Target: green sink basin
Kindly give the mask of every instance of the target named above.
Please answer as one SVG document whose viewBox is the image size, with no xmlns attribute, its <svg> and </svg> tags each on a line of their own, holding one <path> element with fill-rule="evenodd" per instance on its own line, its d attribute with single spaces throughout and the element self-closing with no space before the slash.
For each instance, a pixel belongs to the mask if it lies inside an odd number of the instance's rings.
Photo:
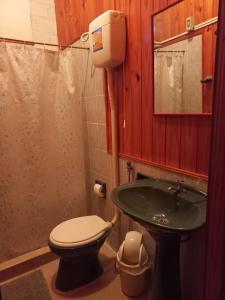
<svg viewBox="0 0 225 300">
<path fill-rule="evenodd" d="M 184 186 L 182 191 L 175 190 L 176 183 L 157 179 L 145 179 L 122 185 L 113 190 L 112 195 L 112 199 L 116 206 L 117 206 L 126 214 L 143 224 L 152 226 L 154 229 L 179 232 L 187 232 L 195 230 L 204 225 L 206 218 L 206 198 L 201 192 L 186 186 Z"/>
</svg>

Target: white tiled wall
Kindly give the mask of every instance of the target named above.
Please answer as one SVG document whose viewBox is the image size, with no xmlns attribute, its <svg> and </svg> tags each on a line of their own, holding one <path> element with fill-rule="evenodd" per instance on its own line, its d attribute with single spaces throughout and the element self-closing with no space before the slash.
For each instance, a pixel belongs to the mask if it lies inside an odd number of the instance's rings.
<svg viewBox="0 0 225 300">
<path fill-rule="evenodd" d="M 33 41 L 40 42 L 52 43 L 56 44 L 58 43 L 57 34 L 56 20 L 55 13 L 55 7 L 54 0 L 29 0 L 30 2 L 30 14 L 32 31 Z"/>
<path fill-rule="evenodd" d="M 57 44 L 58 43 L 54 0 L 6 0 L 2 0 L 0 3 L 0 37 L 16 39 L 25 40 L 30 40 L 38 42 L 51 43 Z"/>
<path fill-rule="evenodd" d="M 27 40 L 32 40 L 32 32 L 30 18 L 30 11 L 29 0 L 1 0 L 0 3 L 0 37 L 7 38 Z"/>
</svg>

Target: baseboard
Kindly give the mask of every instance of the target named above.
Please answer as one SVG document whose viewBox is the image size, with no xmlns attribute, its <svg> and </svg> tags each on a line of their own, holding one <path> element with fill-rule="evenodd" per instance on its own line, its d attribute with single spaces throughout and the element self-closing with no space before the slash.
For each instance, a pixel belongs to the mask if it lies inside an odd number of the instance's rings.
<svg viewBox="0 0 225 300">
<path fill-rule="evenodd" d="M 25 254 L 9 260 L 0 264 L 0 283 L 1 283 L 21 274 L 27 272 L 31 271 L 31 270 L 39 267 L 44 264 L 49 262 L 57 258 L 51 251 L 48 246 L 29 252 Z"/>
</svg>

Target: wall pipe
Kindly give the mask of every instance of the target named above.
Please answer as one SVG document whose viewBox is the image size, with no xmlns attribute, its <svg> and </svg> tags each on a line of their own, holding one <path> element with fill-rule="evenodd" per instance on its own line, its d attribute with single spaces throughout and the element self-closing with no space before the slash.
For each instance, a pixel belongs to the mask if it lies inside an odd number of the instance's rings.
<svg viewBox="0 0 225 300">
<path fill-rule="evenodd" d="M 113 69 L 107 69 L 108 92 L 110 105 L 111 113 L 111 120 L 112 140 L 112 157 L 113 177 L 113 186 L 114 188 L 118 186 L 120 181 L 119 176 L 119 166 L 118 145 L 118 126 L 117 111 L 118 109 L 117 104 L 117 100 L 115 96 L 114 81 L 114 73 Z M 111 220 L 112 225 L 115 225 L 119 219 L 120 213 L 119 209 L 114 205 L 114 215 L 112 221 Z"/>
<path fill-rule="evenodd" d="M 118 126 L 117 109 L 118 111 L 116 96 L 115 97 L 114 80 L 114 73 L 113 69 L 109 68 L 106 68 L 107 78 L 107 84 L 109 100 L 111 113 L 111 120 L 112 142 L 112 157 L 113 179 L 113 188 L 115 188 L 120 184 L 119 167 L 118 143 Z M 114 210 L 114 214 L 111 222 L 109 223 L 113 226 L 116 224 L 119 219 L 120 215 L 120 211 L 113 203 Z M 89 33 L 85 32 L 87 33 L 82 34 L 81 38 L 79 39 L 84 41 L 84 36 L 88 36 L 85 40 L 86 42 L 89 38 Z"/>
</svg>

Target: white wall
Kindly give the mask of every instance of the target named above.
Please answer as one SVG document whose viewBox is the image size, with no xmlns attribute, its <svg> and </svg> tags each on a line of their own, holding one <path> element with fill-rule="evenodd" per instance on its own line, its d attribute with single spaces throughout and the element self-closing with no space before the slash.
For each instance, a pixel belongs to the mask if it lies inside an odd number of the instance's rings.
<svg viewBox="0 0 225 300">
<path fill-rule="evenodd" d="M 0 37 L 6 37 L 25 40 L 32 40 L 32 32 L 30 18 L 30 11 L 29 0 L 0 0 Z"/>
<path fill-rule="evenodd" d="M 57 32 L 56 22 L 55 9 L 55 5 L 54 0 L 29 0 L 30 4 L 30 12 L 31 22 L 33 41 L 39 42 L 52 43 L 56 44 L 58 43 Z"/>
<path fill-rule="evenodd" d="M 57 34 L 56 20 L 55 15 L 55 7 L 54 0 L 0 0 L 0 37 L 16 39 L 27 40 L 49 43 L 58 43 Z"/>
</svg>

